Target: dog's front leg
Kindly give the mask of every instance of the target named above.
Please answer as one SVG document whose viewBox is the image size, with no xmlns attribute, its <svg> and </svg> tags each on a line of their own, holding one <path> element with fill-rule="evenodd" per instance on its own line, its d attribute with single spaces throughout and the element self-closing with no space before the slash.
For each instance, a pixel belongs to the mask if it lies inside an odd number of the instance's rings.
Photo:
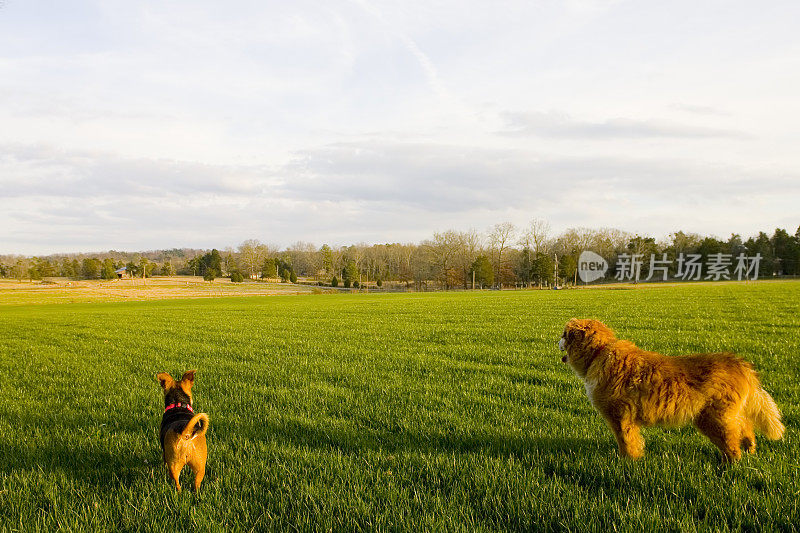
<svg viewBox="0 0 800 533">
<path fill-rule="evenodd" d="M 622 412 L 607 417 L 607 423 L 614 434 L 617 440 L 620 456 L 635 459 L 641 458 L 644 454 L 644 442 L 641 436 L 639 426 L 632 421 L 630 416 L 627 412 Z"/>
</svg>

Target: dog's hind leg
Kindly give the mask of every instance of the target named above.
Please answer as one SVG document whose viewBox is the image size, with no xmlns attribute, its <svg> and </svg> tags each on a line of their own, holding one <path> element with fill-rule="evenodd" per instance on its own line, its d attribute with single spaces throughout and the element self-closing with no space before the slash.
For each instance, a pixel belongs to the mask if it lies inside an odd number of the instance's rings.
<svg viewBox="0 0 800 533">
<path fill-rule="evenodd" d="M 195 475 L 194 484 L 194 490 L 196 494 L 198 492 L 205 473 L 205 469 L 207 457 L 207 448 L 205 438 L 205 436 L 201 436 L 196 443 L 192 454 L 188 458 L 188 463 Z"/>
<path fill-rule="evenodd" d="M 756 453 L 756 439 L 752 422 L 746 417 L 740 417 L 741 429 L 741 445 L 744 450 L 749 453 Z"/>
<path fill-rule="evenodd" d="M 173 463 L 169 465 L 169 474 L 175 485 L 177 492 L 181 492 L 181 486 L 179 481 L 180 473 L 182 469 L 183 465 L 179 463 Z"/>
<path fill-rule="evenodd" d="M 738 417 L 733 416 L 729 416 L 724 412 L 713 407 L 706 407 L 699 415 L 694 422 L 699 431 L 708 437 L 720 450 L 727 461 L 738 461 L 741 457 L 742 426 L 739 422 Z"/>
<path fill-rule="evenodd" d="M 198 492 L 205 473 L 205 461 L 195 460 L 190 460 L 189 465 L 193 471 L 195 475 L 194 484 L 194 491 Z"/>
</svg>

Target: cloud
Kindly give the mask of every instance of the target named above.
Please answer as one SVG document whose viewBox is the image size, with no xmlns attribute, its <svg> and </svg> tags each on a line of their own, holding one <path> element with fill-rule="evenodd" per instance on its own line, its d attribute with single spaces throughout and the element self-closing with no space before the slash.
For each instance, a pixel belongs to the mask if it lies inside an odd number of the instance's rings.
<svg viewBox="0 0 800 533">
<path fill-rule="evenodd" d="M 362 0 L 355 0 L 355 3 L 376 20 L 388 31 L 396 35 L 399 39 L 407 51 L 418 61 L 419 65 L 426 77 L 427 82 L 434 93 L 443 100 L 449 100 L 452 98 L 442 81 L 436 66 L 429 56 L 421 49 L 417 42 L 406 33 L 400 30 L 398 23 L 390 23 L 388 19 L 383 15 L 379 9 L 367 2 Z"/>
<path fill-rule="evenodd" d="M 708 165 L 691 160 L 610 156 L 599 157 L 559 156 L 518 149 L 497 149 L 468 146 L 373 141 L 361 143 L 340 143 L 298 153 L 286 170 L 297 179 L 286 180 L 283 187 L 287 194 L 328 200 L 347 199 L 400 202 L 432 209 L 459 211 L 477 205 L 492 208 L 513 207 L 523 203 L 556 201 L 565 191 L 584 189 L 659 197 L 699 194 L 710 200 L 724 197 L 731 192 L 752 190 L 757 177 L 762 189 L 800 190 L 792 175 L 757 173 L 731 165 Z"/>
<path fill-rule="evenodd" d="M 276 179 L 265 167 L 219 165 L 141 158 L 126 158 L 103 152 L 58 149 L 47 145 L 7 145 L 0 145 L 0 184 L 5 198 L 45 196 L 88 198 L 107 196 L 151 197 L 158 198 L 166 195 L 249 194 L 274 184 Z"/>
<path fill-rule="evenodd" d="M 501 149 L 466 145 L 396 142 L 377 138 L 360 142 L 335 143 L 299 151 L 286 163 L 269 167 L 241 165 L 210 165 L 168 160 L 127 159 L 104 153 L 59 150 L 42 146 L 3 146 L 0 150 L 0 185 L 6 193 L 0 200 L 0 226 L 13 229 L 0 240 L 0 254 L 109 249 L 144 249 L 175 246 L 224 247 L 251 237 L 284 245 L 299 240 L 337 244 L 425 239 L 435 230 L 483 228 L 505 219 L 522 225 L 533 216 L 549 218 L 555 228 L 573 226 L 615 226 L 635 231 L 666 233 L 678 227 L 702 231 L 690 222 L 697 219 L 712 227 L 730 219 L 732 209 L 744 210 L 737 222 L 760 228 L 791 208 L 773 209 L 787 198 L 800 196 L 800 179 L 791 173 L 773 174 L 734 166 L 706 165 L 693 161 L 656 158 L 559 156 L 519 149 Z M 748 232 L 735 225 L 730 231 Z"/>
<path fill-rule="evenodd" d="M 732 139 L 747 139 L 751 137 L 739 131 L 687 125 L 659 120 L 642 120 L 622 118 L 614 118 L 595 122 L 577 120 L 565 114 L 536 112 L 507 112 L 502 115 L 506 124 L 506 129 L 501 131 L 501 135 L 514 136 L 534 136 L 579 139 L 637 139 L 660 138 L 689 139 L 723 138 Z"/>
<path fill-rule="evenodd" d="M 681 103 L 674 103 L 669 106 L 670 109 L 686 112 L 691 114 L 707 116 L 728 116 L 731 114 L 727 112 L 712 106 Z"/>
</svg>

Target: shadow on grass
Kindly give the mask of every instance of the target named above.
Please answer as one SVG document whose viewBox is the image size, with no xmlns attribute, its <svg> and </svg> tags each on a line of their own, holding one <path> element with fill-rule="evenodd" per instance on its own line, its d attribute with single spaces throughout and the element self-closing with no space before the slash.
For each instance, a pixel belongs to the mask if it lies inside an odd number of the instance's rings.
<svg viewBox="0 0 800 533">
<path fill-rule="evenodd" d="M 160 463 L 154 463 L 155 457 L 145 451 L 147 457 L 129 451 L 111 450 L 102 447 L 102 444 L 78 443 L 63 440 L 51 442 L 24 442 L 13 445 L 0 443 L 0 472 L 6 474 L 17 472 L 63 472 L 71 478 L 75 478 L 99 487 L 116 487 L 122 485 L 129 485 L 145 477 L 151 477 Z"/>
<path fill-rule="evenodd" d="M 391 454 L 404 452 L 431 453 L 460 453 L 464 454 L 479 453 L 497 457 L 512 457 L 528 460 L 542 454 L 567 456 L 577 454 L 588 456 L 607 455 L 604 446 L 586 439 L 555 436 L 509 435 L 498 432 L 478 431 L 467 434 L 463 432 L 418 432 L 403 428 L 380 430 L 349 425 L 332 427 L 324 427 L 308 422 L 293 420 L 284 420 L 280 422 L 268 422 L 259 426 L 229 428 L 218 421 L 216 430 L 222 437 L 228 430 L 251 439 L 276 441 L 289 444 L 293 446 L 336 450 L 346 454 L 362 453 L 367 450 L 380 451 Z"/>
<path fill-rule="evenodd" d="M 643 476 L 641 471 L 652 468 L 652 462 L 675 462 L 675 454 L 673 449 L 658 441 L 652 442 L 644 459 L 636 462 L 619 457 L 612 437 L 596 440 L 555 435 L 509 434 L 501 431 L 477 430 L 472 434 L 461 431 L 440 431 L 418 432 L 404 428 L 379 430 L 349 425 L 326 426 L 310 422 L 294 420 L 270 421 L 258 426 L 230 428 L 218 421 L 216 431 L 222 439 L 229 430 L 246 439 L 269 441 L 321 451 L 331 450 L 348 455 L 358 455 L 370 451 L 385 455 L 410 454 L 482 455 L 500 459 L 512 458 L 539 470 L 548 478 L 558 478 L 581 487 L 592 493 L 603 493 L 607 495 L 653 491 L 654 487 L 652 476 Z M 733 466 L 723 462 L 722 457 L 711 444 L 707 443 L 698 449 L 686 450 L 692 457 L 689 461 L 709 462 L 721 477 Z M 692 485 L 688 484 L 675 489 L 688 499 L 698 496 Z"/>
<path fill-rule="evenodd" d="M 404 427 L 388 428 L 371 428 L 336 419 L 313 421 L 285 419 L 245 425 L 226 424 L 224 419 L 216 419 L 210 441 L 213 454 L 214 439 L 221 443 L 230 435 L 254 441 L 269 441 L 294 447 L 323 451 L 332 450 L 349 456 L 373 452 L 386 455 L 413 454 L 480 455 L 500 459 L 512 458 L 532 467 L 540 469 L 545 476 L 566 479 L 592 492 L 630 490 L 641 484 L 640 489 L 648 489 L 647 484 L 634 475 L 623 475 L 638 464 L 617 458 L 615 445 L 611 439 L 593 440 L 585 438 L 506 432 L 484 428 L 472 431 L 450 428 L 416 431 Z M 22 471 L 62 472 L 69 476 L 100 487 L 111 487 L 126 485 L 162 474 L 160 452 L 156 444 L 135 450 L 108 450 L 106 443 L 89 440 L 76 441 L 66 436 L 46 441 L 22 437 L 16 442 L 0 442 L 0 472 L 5 474 Z M 713 447 L 704 447 L 699 452 L 700 460 L 718 463 L 722 474 L 725 469 Z M 668 450 L 662 443 L 654 442 L 645 461 L 659 460 Z M 627 486 L 621 488 L 621 473 Z"/>
</svg>

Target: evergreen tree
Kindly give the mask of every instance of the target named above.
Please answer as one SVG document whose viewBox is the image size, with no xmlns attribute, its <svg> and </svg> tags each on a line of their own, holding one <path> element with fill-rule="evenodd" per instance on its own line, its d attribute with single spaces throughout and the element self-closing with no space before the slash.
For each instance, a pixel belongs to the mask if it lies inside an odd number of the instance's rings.
<svg viewBox="0 0 800 533">
<path fill-rule="evenodd" d="M 788 234 L 786 230 L 777 228 L 771 239 L 772 247 L 776 262 L 776 270 L 779 275 L 795 275 L 800 274 L 798 267 L 798 261 L 800 258 L 800 247 L 795 237 Z"/>
<path fill-rule="evenodd" d="M 263 263 L 261 267 L 261 278 L 273 278 L 278 277 L 276 266 L 276 261 L 271 258 L 266 258 Z"/>
<path fill-rule="evenodd" d="M 62 260 L 62 262 L 59 271 L 59 275 L 63 277 L 72 278 L 76 278 L 77 274 L 73 266 L 73 262 L 66 258 Z"/>
<path fill-rule="evenodd" d="M 514 268 L 516 277 L 527 287 L 533 280 L 535 274 L 534 269 L 533 253 L 529 248 L 525 247 L 521 252 L 518 257 Z"/>
<path fill-rule="evenodd" d="M 112 259 L 106 257 L 102 264 L 101 275 L 102 279 L 109 280 L 118 278 L 115 271 L 116 270 Z"/>
<path fill-rule="evenodd" d="M 573 255 L 566 255 L 559 258 L 559 276 L 567 283 L 571 283 L 575 280 L 578 263 L 578 259 Z M 642 280 L 645 276 L 643 274 L 641 278 Z M 649 254 L 647 258 L 649 261 Z"/>
<path fill-rule="evenodd" d="M 759 278 L 772 277 L 775 272 L 775 261 L 771 242 L 767 234 L 760 231 L 757 237 L 748 239 L 745 244 L 748 256 L 754 256 L 759 253 L 761 256 L 759 267 Z"/>
<path fill-rule="evenodd" d="M 351 260 L 348 260 L 345 265 L 343 269 L 342 275 L 345 282 L 351 282 L 345 287 L 349 287 L 352 283 L 358 279 L 359 275 L 358 269 L 355 262 Z"/>
<path fill-rule="evenodd" d="M 471 272 L 474 272 L 476 285 L 482 288 L 492 286 L 494 282 L 494 269 L 491 261 L 486 255 L 479 255 L 471 265 Z"/>
<path fill-rule="evenodd" d="M 197 256 L 187 261 L 187 269 L 191 274 L 196 276 L 201 274 L 202 260 L 202 256 Z"/>
<path fill-rule="evenodd" d="M 172 261 L 166 260 L 163 264 L 160 271 L 160 274 L 166 276 L 171 276 L 175 274 L 175 270 L 171 262 Z"/>
<path fill-rule="evenodd" d="M 322 267 L 326 273 L 331 273 L 333 270 L 333 256 L 331 248 L 326 244 L 322 244 L 324 245 L 320 248 L 320 252 L 322 261 Z"/>
<path fill-rule="evenodd" d="M 41 280 L 42 276 L 36 265 L 37 264 L 34 264 L 28 268 L 28 276 L 31 281 L 37 280 Z"/>
<path fill-rule="evenodd" d="M 728 248 L 727 244 L 713 237 L 705 237 L 699 244 L 696 253 L 702 254 L 704 262 L 708 260 L 709 256 L 720 253 L 726 253 Z"/>
<path fill-rule="evenodd" d="M 131 261 L 125 264 L 127 274 L 132 277 L 136 277 L 140 275 L 140 268 L 135 262 Z"/>
<path fill-rule="evenodd" d="M 139 264 L 139 273 L 143 278 L 150 277 L 150 274 L 154 265 L 150 263 L 150 261 L 145 257 L 141 257 Z"/>
<path fill-rule="evenodd" d="M 102 265 L 100 261 L 96 258 L 85 258 L 82 263 L 81 270 L 81 276 L 85 279 L 99 279 L 101 274 L 101 269 Z"/>
</svg>

